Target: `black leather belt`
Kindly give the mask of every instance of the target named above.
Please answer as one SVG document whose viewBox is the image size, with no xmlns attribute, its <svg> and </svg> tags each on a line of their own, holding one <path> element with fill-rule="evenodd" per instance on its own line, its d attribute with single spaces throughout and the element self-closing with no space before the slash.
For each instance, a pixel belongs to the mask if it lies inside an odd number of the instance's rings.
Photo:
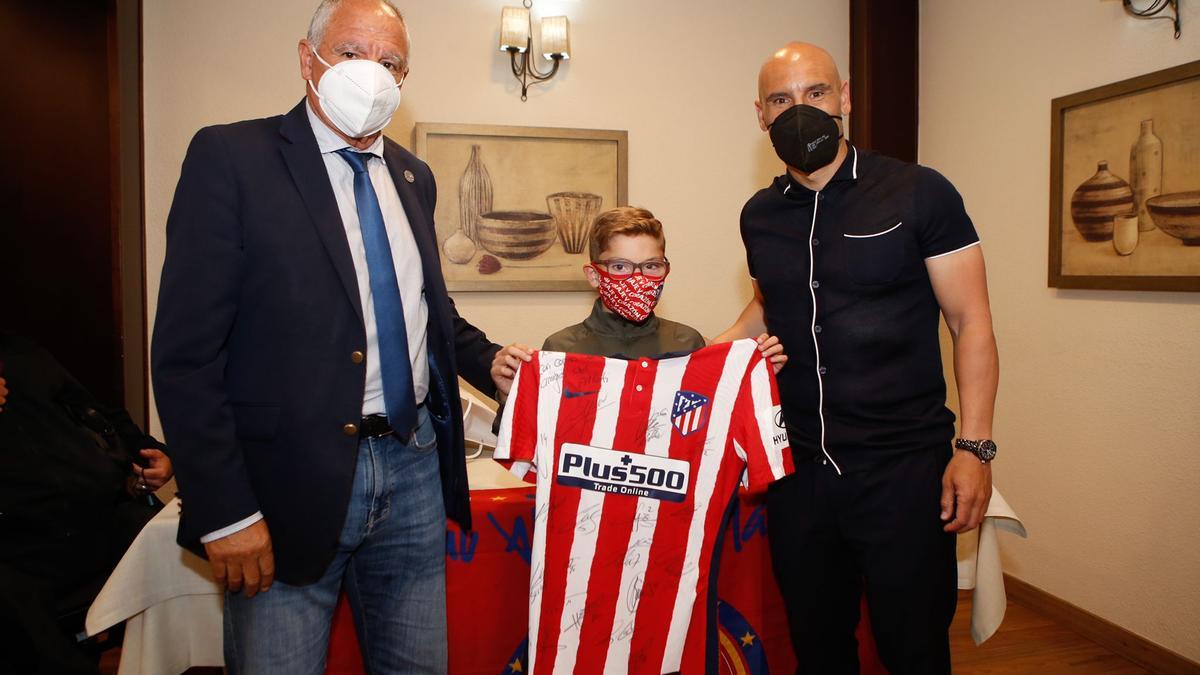
<svg viewBox="0 0 1200 675">
<path fill-rule="evenodd" d="M 415 428 L 403 433 L 397 432 L 390 424 L 385 414 L 374 414 L 367 416 L 363 416 L 360 420 L 358 436 L 363 439 L 384 437 L 394 434 L 405 445 L 410 441 Z M 418 407 L 418 412 L 425 404 L 421 403 Z"/>
<path fill-rule="evenodd" d="M 396 432 L 390 425 L 386 415 L 380 414 L 376 414 L 362 417 L 359 426 L 359 438 L 375 438 L 387 436 Z"/>
</svg>

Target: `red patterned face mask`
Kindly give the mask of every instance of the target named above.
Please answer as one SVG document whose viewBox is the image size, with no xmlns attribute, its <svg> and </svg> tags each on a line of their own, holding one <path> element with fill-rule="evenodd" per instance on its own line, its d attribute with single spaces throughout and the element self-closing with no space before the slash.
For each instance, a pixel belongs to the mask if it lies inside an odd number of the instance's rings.
<svg viewBox="0 0 1200 675">
<path fill-rule="evenodd" d="M 611 311 L 631 322 L 640 323 L 646 320 L 654 309 L 662 293 L 665 277 L 652 279 L 638 273 L 623 279 L 616 279 L 599 267 L 593 265 L 592 268 L 600 278 L 598 292 L 603 305 Z"/>
</svg>

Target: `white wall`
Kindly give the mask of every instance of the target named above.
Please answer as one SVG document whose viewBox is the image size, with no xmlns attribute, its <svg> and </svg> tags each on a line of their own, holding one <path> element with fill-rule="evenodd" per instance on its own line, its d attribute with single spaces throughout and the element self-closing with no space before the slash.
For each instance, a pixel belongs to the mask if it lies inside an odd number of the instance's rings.
<svg viewBox="0 0 1200 675">
<path fill-rule="evenodd" d="M 572 26 L 572 58 L 553 82 L 533 88 L 523 104 L 506 58 L 497 51 L 500 8 L 517 0 L 399 0 L 413 35 L 411 74 L 405 85 L 402 105 L 387 134 L 409 148 L 416 121 L 617 129 L 629 131 L 629 201 L 650 208 L 665 224 L 673 268 L 660 313 L 713 336 L 734 319 L 749 297 L 749 284 L 736 223 L 740 207 L 781 168 L 756 122 L 753 106 L 758 65 L 777 47 L 794 38 L 822 43 L 848 69 L 848 9 L 845 0 L 816 3 L 749 0 L 735 4 L 713 0 L 602 0 L 538 0 L 533 16 L 568 15 Z M 303 95 L 295 45 L 303 35 L 316 0 L 205 0 L 151 0 L 144 5 L 144 87 L 148 313 L 153 322 L 164 248 L 164 226 L 184 152 L 193 133 L 201 126 L 287 112 Z M 500 342 L 522 341 L 537 345 L 546 334 L 584 318 L 593 296 L 583 293 L 456 293 L 459 312 Z"/>
<path fill-rule="evenodd" d="M 1174 41 L 1168 21 L 1137 21 L 1124 15 L 1120 0 L 1007 0 L 1003 2 L 924 0 L 921 7 L 920 160 L 944 172 L 959 187 L 984 241 L 1002 372 L 995 430 L 1001 452 L 994 471 L 996 483 L 1030 529 L 1028 541 L 1005 538 L 1006 569 L 1015 576 L 1192 659 L 1200 660 L 1200 339 L 1200 294 L 1057 290 L 1046 287 L 1049 181 L 1050 102 L 1054 98 L 1200 58 L 1200 14 L 1195 3 L 1184 3 L 1183 37 Z"/>
</svg>

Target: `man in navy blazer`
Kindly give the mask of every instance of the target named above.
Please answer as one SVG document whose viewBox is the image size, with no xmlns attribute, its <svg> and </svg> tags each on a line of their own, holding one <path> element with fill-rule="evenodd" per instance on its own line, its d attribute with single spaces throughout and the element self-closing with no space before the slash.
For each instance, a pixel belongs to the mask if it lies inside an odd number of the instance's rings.
<svg viewBox="0 0 1200 675">
<path fill-rule="evenodd" d="M 160 417 L 172 448 L 182 504 L 179 544 L 209 558 L 216 578 L 226 586 L 225 652 L 230 672 L 322 672 L 333 607 L 343 584 L 350 597 L 368 672 L 445 672 L 446 664 L 444 588 L 444 524 L 447 516 L 469 528 L 470 519 L 457 374 L 490 395 L 508 382 L 499 374 L 504 351 L 458 315 L 442 279 L 433 220 L 437 186 L 427 165 L 377 131 L 357 129 L 346 85 L 394 77 L 360 112 L 376 115 L 398 91 L 408 71 L 409 38 L 403 18 L 388 0 L 324 0 L 298 50 L 307 98 L 285 115 L 201 129 L 188 149 L 167 224 L 167 247 L 153 340 L 153 378 Z M 417 410 L 413 428 L 393 428 L 379 359 L 384 320 L 367 248 L 371 218 L 365 207 L 382 216 L 403 308 L 403 328 Z M 379 206 L 358 190 L 364 165 Z"/>
</svg>

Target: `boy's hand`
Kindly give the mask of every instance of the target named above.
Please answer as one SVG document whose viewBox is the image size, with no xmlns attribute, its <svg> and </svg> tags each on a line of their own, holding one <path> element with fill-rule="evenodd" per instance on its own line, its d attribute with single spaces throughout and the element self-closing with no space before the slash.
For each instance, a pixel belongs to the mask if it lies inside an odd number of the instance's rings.
<svg viewBox="0 0 1200 675">
<path fill-rule="evenodd" d="M 523 344 L 513 343 L 497 352 L 493 360 L 490 374 L 500 393 L 505 396 L 509 394 L 517 368 L 522 361 L 527 362 L 531 360 L 531 348 Z"/>
<path fill-rule="evenodd" d="M 777 337 L 763 333 L 757 338 L 758 348 L 764 358 L 766 358 L 771 365 L 774 374 L 778 374 L 789 358 L 784 353 L 782 345 Z"/>
<path fill-rule="evenodd" d="M 0 377 L 0 410 L 2 410 L 3 406 L 6 402 L 8 393 L 8 389 L 6 387 L 6 381 L 4 377 Z"/>
</svg>

